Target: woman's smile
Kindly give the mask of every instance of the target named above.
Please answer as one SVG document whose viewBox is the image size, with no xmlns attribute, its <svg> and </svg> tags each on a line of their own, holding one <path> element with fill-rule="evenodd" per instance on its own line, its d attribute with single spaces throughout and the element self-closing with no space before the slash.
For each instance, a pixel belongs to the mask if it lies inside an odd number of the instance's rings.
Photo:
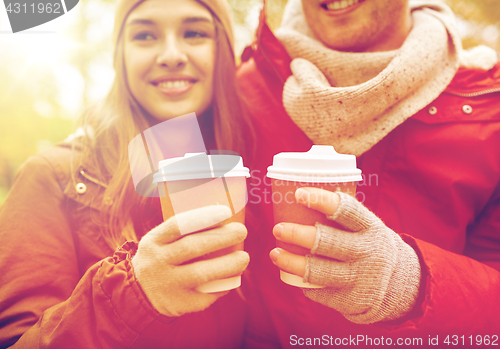
<svg viewBox="0 0 500 349">
<path fill-rule="evenodd" d="M 169 97 L 173 97 L 182 96 L 188 92 L 194 87 L 197 82 L 197 80 L 188 76 L 165 76 L 154 80 L 151 84 L 157 88 L 159 92 Z"/>
</svg>

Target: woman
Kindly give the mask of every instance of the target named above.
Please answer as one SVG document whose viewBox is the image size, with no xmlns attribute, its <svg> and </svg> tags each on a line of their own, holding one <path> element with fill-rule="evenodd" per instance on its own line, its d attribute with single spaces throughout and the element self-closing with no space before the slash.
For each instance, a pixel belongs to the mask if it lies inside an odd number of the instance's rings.
<svg viewBox="0 0 500 349">
<path fill-rule="evenodd" d="M 206 238 L 206 234 L 192 234 L 177 241 L 167 238 L 179 232 L 172 220 L 162 223 L 159 199 L 142 197 L 135 193 L 129 168 L 127 146 L 134 137 L 157 123 L 192 112 L 198 116 L 207 149 L 229 149 L 241 152 L 241 145 L 230 140 L 243 140 L 236 125 L 243 123 L 235 86 L 232 46 L 233 39 L 227 4 L 222 0 L 123 0 L 118 4 L 114 32 L 116 77 L 111 91 L 102 105 L 84 119 L 85 135 L 31 158 L 21 169 L 0 214 L 0 234 L 2 241 L 0 256 L 0 346 L 18 348 L 105 348 L 206 347 L 223 348 L 238 347 L 243 333 L 244 307 L 237 293 L 200 294 L 192 289 L 209 280 L 241 274 L 248 263 L 248 255 L 241 251 L 213 260 L 189 263 L 192 258 L 244 241 L 246 235 L 245 226 L 236 223 L 215 227 L 224 236 L 218 240 Z M 213 207 L 183 214 L 204 223 L 223 220 L 228 212 Z"/>
</svg>

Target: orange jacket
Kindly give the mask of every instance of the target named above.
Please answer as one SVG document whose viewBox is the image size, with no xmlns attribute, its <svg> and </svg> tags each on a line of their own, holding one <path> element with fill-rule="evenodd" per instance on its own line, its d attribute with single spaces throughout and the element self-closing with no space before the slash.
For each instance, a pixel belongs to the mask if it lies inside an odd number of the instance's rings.
<svg viewBox="0 0 500 349">
<path fill-rule="evenodd" d="M 236 348 L 240 346 L 244 325 L 244 305 L 238 294 L 234 291 L 219 300 L 205 311 L 171 318 L 159 314 L 151 305 L 134 276 L 130 260 L 137 247 L 137 243 L 127 243 L 115 253 L 103 239 L 98 214 L 102 206 L 110 202 L 102 201 L 103 188 L 94 181 L 100 182 L 91 163 L 84 162 L 81 167 L 70 168 L 71 150 L 68 144 L 51 149 L 28 160 L 19 171 L 9 195 L 0 211 L 0 347 L 27 348 L 83 348 Z M 153 226 L 161 221 L 161 212 L 157 201 L 151 204 L 152 214 L 136 214 L 136 220 Z M 79 151 L 75 151 L 75 164 L 79 163 Z"/>
</svg>

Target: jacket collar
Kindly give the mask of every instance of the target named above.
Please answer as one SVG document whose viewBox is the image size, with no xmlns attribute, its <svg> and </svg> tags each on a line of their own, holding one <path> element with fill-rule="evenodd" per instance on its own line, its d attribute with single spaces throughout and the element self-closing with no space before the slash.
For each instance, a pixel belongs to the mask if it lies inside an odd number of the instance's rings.
<svg viewBox="0 0 500 349">
<path fill-rule="evenodd" d="M 109 199 L 105 199 L 103 195 L 107 186 L 105 179 L 98 175 L 99 173 L 97 165 L 93 159 L 83 156 L 84 148 L 89 145 L 84 141 L 83 137 L 79 137 L 56 145 L 61 151 L 61 156 L 56 156 L 55 160 L 60 171 L 64 179 L 60 182 L 63 186 L 63 192 L 65 196 L 85 206 L 89 206 L 100 211 L 103 204 L 109 204 L 113 202 Z"/>
<path fill-rule="evenodd" d="M 94 159 L 90 157 L 83 156 L 84 150 L 87 147 L 91 147 L 90 142 L 83 136 L 81 136 L 72 140 L 69 146 L 74 146 L 76 153 L 81 154 L 77 158 L 75 169 L 78 168 L 77 175 L 83 176 L 83 177 L 97 185 L 105 189 L 108 185 L 106 179 L 102 177 L 99 173 L 98 166 Z"/>
<path fill-rule="evenodd" d="M 472 97 L 484 95 L 492 93 L 500 93 L 500 61 L 491 69 L 486 71 L 480 69 L 460 68 L 455 76 L 455 77 L 448 87 L 445 92 L 456 95 L 466 97 Z"/>
<path fill-rule="evenodd" d="M 266 18 L 266 11 L 265 0 L 260 14 L 259 23 L 256 33 L 256 42 L 246 48 L 242 55 L 242 63 L 253 57 L 260 70 L 263 72 L 266 77 L 278 78 L 283 85 L 288 77 L 292 74 L 290 67 L 291 59 L 286 50 L 279 40 L 275 37 L 267 23 Z"/>
</svg>

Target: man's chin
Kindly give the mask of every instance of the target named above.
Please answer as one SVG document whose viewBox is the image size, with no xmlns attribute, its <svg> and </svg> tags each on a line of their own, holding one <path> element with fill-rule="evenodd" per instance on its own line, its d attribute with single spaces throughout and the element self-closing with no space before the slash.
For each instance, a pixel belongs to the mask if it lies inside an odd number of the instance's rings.
<svg viewBox="0 0 500 349">
<path fill-rule="evenodd" d="M 362 44 L 351 41 L 344 41 L 340 42 L 336 41 L 331 42 L 333 41 L 324 40 L 326 41 L 320 40 L 327 47 L 333 50 L 345 52 L 365 52 L 369 51 L 367 48 L 367 46 Z"/>
</svg>

